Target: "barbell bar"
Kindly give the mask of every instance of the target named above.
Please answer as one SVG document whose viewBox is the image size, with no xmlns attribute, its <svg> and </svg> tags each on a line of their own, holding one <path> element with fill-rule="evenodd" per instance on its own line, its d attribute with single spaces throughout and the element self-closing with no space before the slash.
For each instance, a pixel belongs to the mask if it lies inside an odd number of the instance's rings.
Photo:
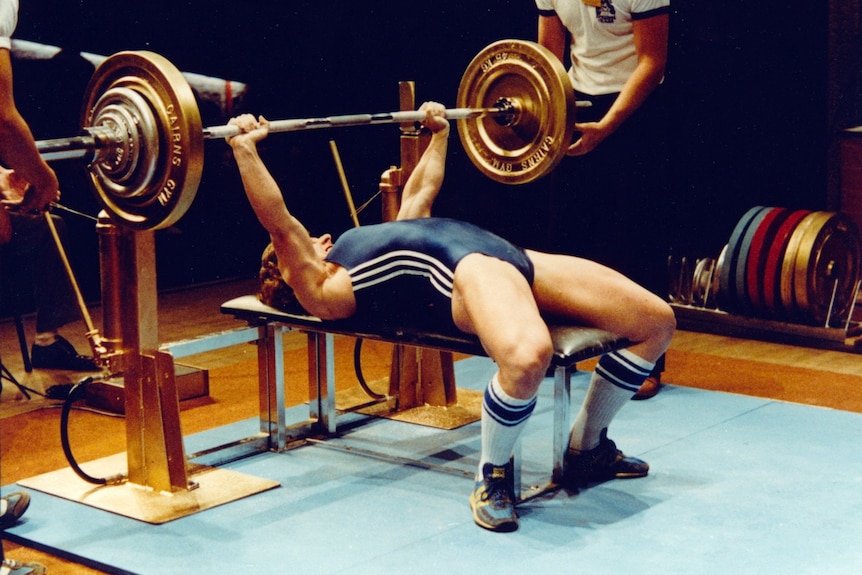
<svg viewBox="0 0 862 575">
<path fill-rule="evenodd" d="M 425 119 L 425 113 L 417 110 L 367 114 L 358 114 L 311 118 L 275 120 L 270 122 L 269 133 L 291 132 L 318 129 L 401 123 L 418 123 Z M 80 136 L 37 141 L 36 145 L 42 158 L 48 161 L 68 159 L 85 159 L 99 156 L 97 152 L 123 143 L 123 137 L 106 127 L 85 127 L 86 134 Z M 505 124 L 511 124 L 516 118 L 517 114 L 512 103 L 506 99 L 493 107 L 480 109 L 466 108 L 457 108 L 445 109 L 444 116 L 451 120 L 463 120 L 489 116 Z M 202 135 L 205 140 L 230 138 L 239 134 L 240 130 L 234 125 L 220 125 L 203 128 Z"/>
<path fill-rule="evenodd" d="M 110 56 L 97 67 L 87 87 L 82 112 L 82 135 L 37 142 L 37 148 L 45 160 L 80 159 L 88 162 L 91 182 L 100 203 L 115 222 L 137 229 L 161 229 L 174 223 L 184 214 L 195 197 L 203 169 L 203 140 L 228 138 L 240 132 L 234 125 L 203 128 L 194 92 L 182 74 L 171 62 L 156 53 L 127 51 Z M 528 183 L 547 174 L 559 163 L 572 139 L 577 103 L 564 67 L 552 53 L 537 43 L 519 40 L 503 40 L 487 46 L 474 57 L 463 74 L 458 90 L 457 107 L 445 110 L 447 119 L 458 120 L 458 132 L 467 155 L 479 170 L 493 180 L 508 184 Z M 418 111 L 395 112 L 270 121 L 270 133 L 350 126 L 420 122 L 426 115 Z"/>
<path fill-rule="evenodd" d="M 314 118 L 276 120 L 270 122 L 269 133 L 277 133 L 318 129 L 401 123 L 419 123 L 425 119 L 425 113 L 417 110 L 366 114 L 343 115 Z M 93 156 L 97 151 L 122 142 L 117 136 L 108 129 L 97 127 L 86 127 L 87 133 L 79 136 L 36 141 L 37 149 L 44 160 L 49 161 L 69 159 L 86 159 Z M 446 108 L 444 114 L 448 120 L 465 120 L 484 117 L 492 117 L 504 126 L 510 125 L 518 118 L 515 106 L 511 101 L 503 99 L 491 108 Z M 203 128 L 203 136 L 204 140 L 229 138 L 239 134 L 240 130 L 234 125 L 220 125 Z M 576 107 L 590 107 L 593 103 L 583 100 L 576 102 Z"/>
</svg>

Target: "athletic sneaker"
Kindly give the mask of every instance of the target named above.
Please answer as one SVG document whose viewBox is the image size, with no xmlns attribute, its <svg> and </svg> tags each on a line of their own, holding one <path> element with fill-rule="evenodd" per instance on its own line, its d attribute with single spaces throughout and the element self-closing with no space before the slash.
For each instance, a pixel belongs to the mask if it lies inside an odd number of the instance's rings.
<svg viewBox="0 0 862 575">
<path fill-rule="evenodd" d="M 595 448 L 582 452 L 578 452 L 569 448 L 564 456 L 564 469 L 562 481 L 562 485 L 568 487 L 578 487 L 593 483 L 606 481 L 611 479 L 638 478 L 646 476 L 649 470 L 649 465 L 640 459 L 626 456 L 618 449 L 613 441 L 607 438 L 607 429 L 602 429 L 599 445 Z"/>
<path fill-rule="evenodd" d="M 16 523 L 28 508 L 30 501 L 29 493 L 17 491 L 0 498 L 0 529 L 5 529 Z"/>
<path fill-rule="evenodd" d="M 487 462 L 483 467 L 482 478 L 476 478 L 474 489 L 470 498 L 470 503 L 475 523 L 486 529 L 497 532 L 510 532 L 518 529 L 518 518 L 514 509 L 512 479 L 509 465 L 497 466 Z"/>
<path fill-rule="evenodd" d="M 39 563 L 33 562 L 22 563 L 11 559 L 4 559 L 0 565 L 0 575 L 47 575 L 47 568 L 43 565 Z"/>
</svg>

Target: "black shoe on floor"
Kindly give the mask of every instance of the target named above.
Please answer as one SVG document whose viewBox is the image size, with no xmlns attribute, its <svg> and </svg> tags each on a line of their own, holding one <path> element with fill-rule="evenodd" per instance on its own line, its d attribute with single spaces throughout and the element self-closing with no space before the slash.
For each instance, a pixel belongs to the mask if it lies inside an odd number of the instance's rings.
<svg viewBox="0 0 862 575">
<path fill-rule="evenodd" d="M 15 524 L 28 508 L 30 502 L 30 498 L 28 493 L 21 491 L 17 491 L 0 498 L 0 529 L 5 529 Z"/>
<path fill-rule="evenodd" d="M 31 360 L 33 368 L 42 369 L 56 369 L 76 371 L 99 371 L 100 369 L 91 357 L 79 355 L 72 344 L 59 335 L 53 344 L 46 346 L 32 345 Z"/>
<path fill-rule="evenodd" d="M 562 484 L 567 487 L 577 488 L 593 483 L 601 482 L 613 479 L 638 478 L 646 476 L 649 470 L 649 465 L 640 459 L 626 456 L 618 449 L 613 441 L 607 438 L 607 430 L 603 429 L 601 434 L 599 445 L 593 449 L 579 453 L 568 449 L 564 458 L 564 468 Z"/>
</svg>

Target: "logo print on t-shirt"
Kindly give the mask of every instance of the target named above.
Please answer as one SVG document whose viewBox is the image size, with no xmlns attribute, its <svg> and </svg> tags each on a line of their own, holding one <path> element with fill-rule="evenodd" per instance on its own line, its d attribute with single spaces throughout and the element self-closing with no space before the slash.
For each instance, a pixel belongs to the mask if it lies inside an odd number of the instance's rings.
<svg viewBox="0 0 862 575">
<path fill-rule="evenodd" d="M 602 0 L 602 6 L 596 8 L 596 16 L 599 23 L 612 24 L 615 20 L 615 10 L 612 3 L 612 0 Z"/>
</svg>

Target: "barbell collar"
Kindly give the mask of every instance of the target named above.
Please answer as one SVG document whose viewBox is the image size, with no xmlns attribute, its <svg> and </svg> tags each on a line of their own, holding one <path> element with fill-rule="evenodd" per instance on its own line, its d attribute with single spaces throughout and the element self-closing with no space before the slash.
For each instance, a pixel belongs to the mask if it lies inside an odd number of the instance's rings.
<svg viewBox="0 0 862 575">
<path fill-rule="evenodd" d="M 85 133 L 77 136 L 35 141 L 37 150 L 44 161 L 71 160 L 84 160 L 91 163 L 100 157 L 100 152 L 114 146 L 123 145 L 124 141 L 113 129 L 103 126 L 84 127 Z"/>
</svg>

